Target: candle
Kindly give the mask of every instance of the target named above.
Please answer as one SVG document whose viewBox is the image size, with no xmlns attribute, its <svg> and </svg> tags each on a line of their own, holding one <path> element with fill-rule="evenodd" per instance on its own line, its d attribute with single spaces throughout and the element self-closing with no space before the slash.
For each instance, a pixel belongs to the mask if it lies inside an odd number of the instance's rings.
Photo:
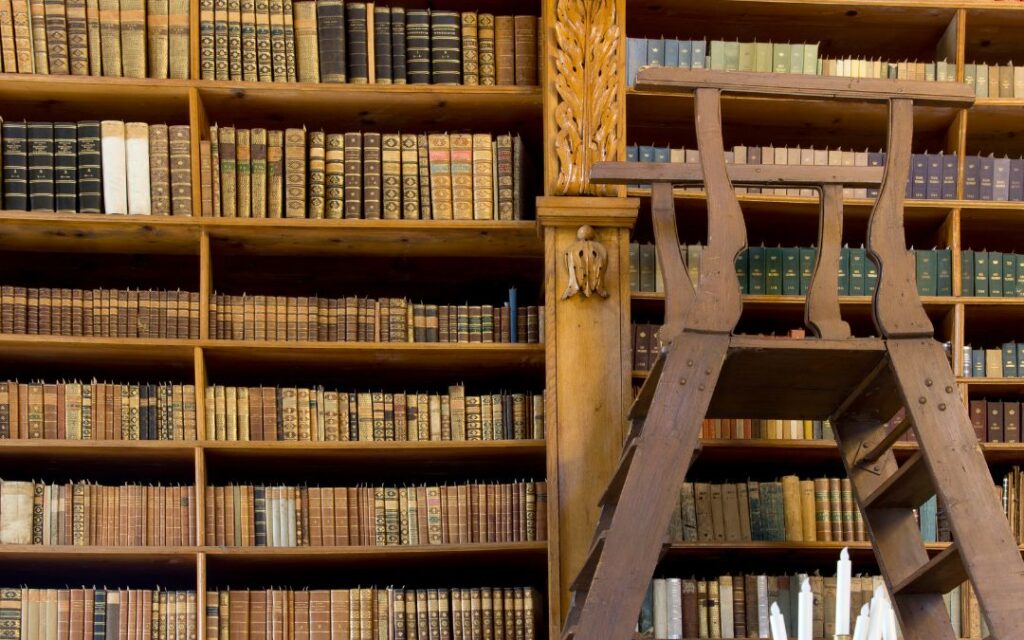
<svg viewBox="0 0 1024 640">
<path fill-rule="evenodd" d="M 848 635 L 850 631 L 851 582 L 852 566 L 850 561 L 848 548 L 843 548 L 837 566 L 837 581 L 835 623 L 835 634 L 840 635 Z"/>
<path fill-rule="evenodd" d="M 880 585 L 875 591 L 870 606 L 870 617 L 867 636 L 865 640 L 883 640 L 883 629 L 885 625 L 886 618 L 885 609 L 887 605 L 884 599 L 883 589 Z"/>
<path fill-rule="evenodd" d="M 801 590 L 798 601 L 799 606 L 798 621 L 798 640 L 813 640 L 813 595 L 810 585 L 809 580 L 805 578 L 802 583 Z"/>
<path fill-rule="evenodd" d="M 886 623 L 883 629 L 883 636 L 884 640 L 897 640 L 896 621 L 895 612 L 890 602 L 886 599 Z"/>
<path fill-rule="evenodd" d="M 870 623 L 869 604 L 864 604 L 861 609 L 857 619 L 852 640 L 867 640 L 868 628 Z"/>
<path fill-rule="evenodd" d="M 769 621 L 772 640 L 788 640 L 785 622 L 777 603 L 773 602 L 771 606 L 771 611 Z"/>
</svg>

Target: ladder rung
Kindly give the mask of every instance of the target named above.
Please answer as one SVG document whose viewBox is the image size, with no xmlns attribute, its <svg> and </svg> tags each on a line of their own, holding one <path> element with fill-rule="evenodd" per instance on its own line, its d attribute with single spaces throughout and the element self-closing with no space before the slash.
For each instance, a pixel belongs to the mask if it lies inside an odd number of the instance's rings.
<svg viewBox="0 0 1024 640">
<path fill-rule="evenodd" d="M 629 420 L 643 420 L 646 416 L 648 412 L 667 356 L 664 351 L 660 351 L 650 371 L 630 409 L 628 416 Z"/>
<path fill-rule="evenodd" d="M 893 508 L 914 508 L 918 507 L 934 494 L 934 487 L 922 451 L 918 451 L 902 465 L 873 492 L 866 498 L 862 507 L 865 511 L 870 509 Z"/>
<path fill-rule="evenodd" d="M 589 591 L 590 585 L 603 552 L 603 549 L 607 534 L 607 531 L 602 531 L 594 540 L 587 558 L 575 579 L 571 585 L 570 590 L 576 592 Z"/>
<path fill-rule="evenodd" d="M 617 468 L 598 504 L 602 506 L 609 504 L 617 504 L 634 456 L 636 452 L 638 441 L 635 439 L 628 441 L 622 454 Z"/>
<path fill-rule="evenodd" d="M 876 444 L 859 457 L 857 463 L 861 465 L 875 462 L 894 446 L 913 424 L 908 415 L 900 422 Z"/>
<path fill-rule="evenodd" d="M 905 579 L 901 583 L 894 585 L 894 595 L 919 594 L 932 593 L 945 594 L 966 580 L 966 575 L 960 553 L 957 544 L 954 542 L 924 565 Z"/>
</svg>

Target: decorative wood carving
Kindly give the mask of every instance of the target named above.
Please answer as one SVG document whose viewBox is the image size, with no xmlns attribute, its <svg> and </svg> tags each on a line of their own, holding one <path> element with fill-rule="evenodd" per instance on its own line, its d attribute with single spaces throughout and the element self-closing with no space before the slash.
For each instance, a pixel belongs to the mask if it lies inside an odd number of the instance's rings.
<svg viewBox="0 0 1024 640">
<path fill-rule="evenodd" d="M 589 184 L 588 176 L 591 166 L 598 161 L 615 160 L 622 133 L 621 105 L 623 86 L 620 75 L 619 54 L 622 38 L 617 0 L 555 0 L 554 21 L 553 83 L 556 103 L 554 110 L 554 150 L 557 160 L 557 174 L 553 195 L 615 195 L 616 187 Z"/>
<path fill-rule="evenodd" d="M 599 241 L 595 240 L 595 234 L 593 228 L 588 225 L 582 225 L 577 232 L 577 241 L 571 245 L 565 255 L 569 281 L 566 289 L 561 296 L 562 301 L 581 293 L 584 298 L 596 294 L 602 298 L 610 296 L 604 286 L 604 276 L 607 268 L 608 258 L 606 249 Z"/>
</svg>

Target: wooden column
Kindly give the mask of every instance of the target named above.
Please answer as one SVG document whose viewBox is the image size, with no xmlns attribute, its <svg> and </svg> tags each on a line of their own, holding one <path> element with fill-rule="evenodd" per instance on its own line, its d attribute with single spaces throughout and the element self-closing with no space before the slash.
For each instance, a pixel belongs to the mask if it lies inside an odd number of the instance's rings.
<svg viewBox="0 0 1024 640">
<path fill-rule="evenodd" d="M 640 201 L 634 198 L 542 197 L 537 200 L 537 217 L 545 242 L 545 316 L 549 518 L 549 569 L 550 637 L 557 638 L 568 604 L 569 587 L 585 559 L 599 514 L 598 502 L 617 464 L 626 431 L 625 416 L 632 401 L 630 304 L 628 244 Z M 587 224 L 594 230 L 594 239 L 608 252 L 603 282 L 608 297 L 595 293 L 586 297 L 581 293 L 562 299 L 570 280 L 565 254 L 578 242 L 578 230 Z"/>
</svg>

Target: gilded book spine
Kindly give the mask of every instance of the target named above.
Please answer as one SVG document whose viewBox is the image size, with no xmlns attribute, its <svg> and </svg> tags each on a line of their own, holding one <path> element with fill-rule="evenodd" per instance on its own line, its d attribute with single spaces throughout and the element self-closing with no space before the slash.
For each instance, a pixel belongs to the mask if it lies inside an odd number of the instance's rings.
<svg viewBox="0 0 1024 640">
<path fill-rule="evenodd" d="M 256 61 L 258 82 L 271 82 L 273 78 L 271 28 L 269 6 L 269 0 L 255 0 L 256 49 Z"/>
<path fill-rule="evenodd" d="M 50 73 L 65 75 L 70 73 L 66 15 L 66 6 L 63 0 L 44 0 L 49 66 Z"/>
<path fill-rule="evenodd" d="M 200 78 L 206 80 L 212 80 L 216 78 L 215 63 L 215 17 L 214 0 L 200 0 L 199 5 Z"/>
<path fill-rule="evenodd" d="M 169 134 L 167 125 L 161 124 L 153 124 L 149 128 L 150 176 L 152 214 L 157 215 L 171 215 L 170 165 L 169 150 Z"/>
<path fill-rule="evenodd" d="M 408 10 L 406 17 L 406 79 L 409 84 L 429 84 L 431 72 L 430 45 L 430 16 L 427 10 Z"/>
<path fill-rule="evenodd" d="M 3 203 L 5 209 L 15 211 L 23 211 L 28 209 L 27 128 L 25 122 L 2 122 L 2 140 L 3 162 L 2 170 L 3 184 Z"/>
<path fill-rule="evenodd" d="M 478 17 L 476 12 L 467 11 L 462 13 L 461 37 L 462 43 L 462 82 L 466 85 L 480 85 L 479 62 L 478 26 Z"/>
<path fill-rule="evenodd" d="M 241 18 L 241 5 L 240 0 L 227 0 L 227 39 L 228 61 L 228 80 L 243 80 L 242 70 Z"/>
<path fill-rule="evenodd" d="M 391 21 L 390 7 L 378 5 L 373 10 L 374 21 L 373 26 L 373 51 L 374 77 L 376 84 L 391 84 L 392 80 Z"/>
<path fill-rule="evenodd" d="M 14 35 L 13 14 L 13 9 L 11 0 L 0 0 L 0 70 L 10 73 L 17 72 L 17 52 Z"/>
<path fill-rule="evenodd" d="M 295 43 L 293 4 L 292 0 L 283 0 L 282 8 L 284 25 L 285 45 L 286 82 L 295 82 L 297 78 Z"/>
<path fill-rule="evenodd" d="M 269 218 L 283 218 L 284 154 L 284 133 L 279 130 L 272 130 L 267 132 L 267 213 Z"/>
<path fill-rule="evenodd" d="M 220 203 L 223 217 L 237 217 L 236 176 L 236 152 L 235 148 L 236 142 L 236 136 L 234 127 L 218 127 L 220 167 Z"/>
<path fill-rule="evenodd" d="M 369 82 L 368 24 L 367 3 L 361 2 L 348 2 L 345 6 L 346 34 L 345 42 L 346 48 L 347 78 L 350 83 L 364 84 Z"/>
<path fill-rule="evenodd" d="M 258 69 L 257 20 L 255 0 L 239 0 L 240 11 L 241 31 L 240 38 L 242 79 L 247 82 L 253 82 L 258 81 Z"/>
<path fill-rule="evenodd" d="M 385 134 L 381 136 L 382 182 L 382 210 L 384 219 L 402 219 L 402 159 L 401 138 L 400 134 Z"/>
<path fill-rule="evenodd" d="M 35 73 L 49 74 L 47 32 L 45 17 L 45 0 L 29 0 L 33 59 Z"/>
<path fill-rule="evenodd" d="M 306 134 L 305 129 L 290 128 L 285 131 L 284 140 L 285 192 L 285 217 L 292 218 L 306 218 Z"/>
<path fill-rule="evenodd" d="M 77 126 L 77 149 L 78 211 L 84 213 L 99 213 L 103 211 L 103 194 L 100 131 L 100 123 L 96 121 L 80 121 Z"/>
<path fill-rule="evenodd" d="M 493 165 L 492 142 L 490 134 L 473 134 L 473 219 L 490 220 L 494 219 L 493 200 Z"/>
<path fill-rule="evenodd" d="M 146 9 L 145 0 L 120 0 L 120 8 L 122 71 L 124 77 L 137 78 L 146 78 Z"/>
<path fill-rule="evenodd" d="M 262 128 L 254 128 L 251 132 L 251 202 L 252 218 L 267 218 L 267 168 L 268 134 L 267 130 Z"/>
<path fill-rule="evenodd" d="M 344 217 L 348 219 L 357 219 L 362 217 L 362 132 L 349 132 L 344 135 Z"/>
<path fill-rule="evenodd" d="M 420 219 L 420 202 L 419 173 L 417 143 L 417 136 L 413 134 L 401 134 L 401 173 L 402 219 Z"/>
<path fill-rule="evenodd" d="M 229 21 L 228 0 L 214 0 L 214 61 L 215 80 L 230 80 L 229 72 L 230 62 L 230 51 L 228 43 L 229 37 Z"/>
<path fill-rule="evenodd" d="M 496 84 L 495 52 L 495 34 L 494 15 L 481 13 L 478 18 L 478 36 L 479 80 L 481 85 L 492 86 Z"/>
<path fill-rule="evenodd" d="M 450 156 L 452 195 L 452 210 L 454 219 L 465 220 L 473 219 L 473 142 L 471 134 L 458 133 L 450 135 Z"/>
<path fill-rule="evenodd" d="M 512 136 L 507 134 L 497 136 L 496 152 L 497 180 L 497 199 L 498 210 L 497 220 L 514 220 L 513 153 Z"/>
<path fill-rule="evenodd" d="M 57 212 L 77 212 L 77 155 L 76 151 L 77 133 L 77 124 L 73 122 L 55 122 L 54 127 L 54 167 L 55 189 L 55 207 Z"/>
<path fill-rule="evenodd" d="M 407 79 L 406 75 L 407 71 L 406 40 L 405 27 L 406 21 L 405 10 L 401 7 L 391 7 L 391 28 L 392 82 L 396 84 L 407 84 Z"/>
<path fill-rule="evenodd" d="M 86 0 L 85 4 L 86 10 L 86 22 L 88 46 L 89 72 L 91 76 L 98 76 L 103 75 L 102 65 L 101 44 L 101 40 L 100 7 L 99 0 Z"/>
<path fill-rule="evenodd" d="M 363 133 L 363 217 L 367 219 L 381 219 L 381 188 L 382 184 L 381 165 L 381 134 L 373 132 Z"/>
<path fill-rule="evenodd" d="M 429 146 L 428 137 L 425 133 L 416 135 L 417 143 L 417 153 L 419 190 L 420 218 L 425 220 L 433 218 L 432 210 L 431 189 L 431 171 L 429 157 Z"/>
<path fill-rule="evenodd" d="M 65 8 L 66 14 L 67 43 L 70 71 L 72 75 L 90 75 L 89 63 L 87 17 L 86 4 L 85 0 L 67 0 Z"/>
<path fill-rule="evenodd" d="M 428 147 L 432 219 L 453 219 L 452 181 L 451 168 L 450 140 L 448 134 L 429 134 L 428 139 Z"/>
<path fill-rule="evenodd" d="M 272 77 L 274 82 L 287 82 L 287 58 L 286 54 L 283 0 L 269 0 L 270 33 Z"/>
<path fill-rule="evenodd" d="M 458 12 L 452 11 L 431 11 L 430 18 L 431 67 L 431 80 L 433 84 L 439 84 L 458 85 L 461 80 L 461 61 L 460 16 Z"/>
<path fill-rule="evenodd" d="M 54 185 L 54 153 L 53 124 L 49 122 L 28 122 L 27 127 L 28 190 L 29 196 L 29 209 L 33 211 L 53 212 L 55 204 Z"/>
<path fill-rule="evenodd" d="M 189 125 L 173 125 L 168 127 L 171 195 L 171 213 L 175 216 L 192 216 L 192 194 L 191 145 Z"/>
<path fill-rule="evenodd" d="M 325 189 L 326 137 L 323 130 L 309 133 L 309 152 L 308 156 L 309 164 L 308 172 L 309 180 L 309 217 L 320 219 L 325 217 Z"/>
<path fill-rule="evenodd" d="M 327 134 L 325 140 L 325 217 L 331 219 L 338 219 L 344 217 L 345 160 L 344 156 L 345 150 L 343 134 Z"/>
<path fill-rule="evenodd" d="M 251 134 L 249 129 L 238 128 L 236 132 L 236 192 L 237 202 L 236 209 L 238 217 L 245 218 L 252 218 L 251 205 Z"/>
<path fill-rule="evenodd" d="M 11 18 L 13 25 L 13 35 L 17 72 L 22 73 L 33 73 L 33 57 L 32 34 L 30 16 L 29 0 L 11 0 Z"/>
<path fill-rule="evenodd" d="M 495 72 L 497 85 L 515 85 L 515 53 L 514 20 L 512 16 L 495 16 Z"/>
</svg>

